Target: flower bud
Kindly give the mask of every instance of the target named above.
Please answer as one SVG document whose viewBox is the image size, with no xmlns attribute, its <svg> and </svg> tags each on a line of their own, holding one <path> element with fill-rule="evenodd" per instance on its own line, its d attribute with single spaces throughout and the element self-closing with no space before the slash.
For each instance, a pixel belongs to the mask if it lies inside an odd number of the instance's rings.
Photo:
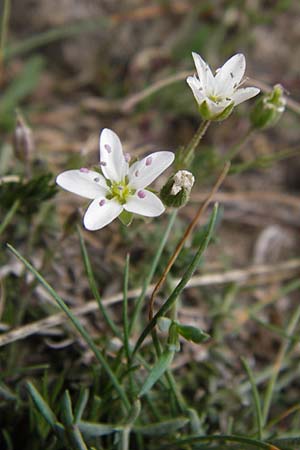
<svg viewBox="0 0 300 450">
<path fill-rule="evenodd" d="M 32 132 L 30 128 L 26 124 L 23 118 L 20 114 L 17 114 L 16 126 L 13 137 L 13 141 L 14 151 L 16 156 L 20 161 L 27 164 L 34 149 L 34 144 Z"/>
<path fill-rule="evenodd" d="M 192 173 L 186 170 L 180 170 L 172 175 L 167 182 L 161 189 L 160 196 L 166 206 L 179 208 L 185 205 L 189 199 L 191 190 L 193 186 L 195 179 Z"/>
<path fill-rule="evenodd" d="M 259 98 L 255 104 L 253 109 L 250 115 L 250 119 L 253 127 L 257 129 L 265 129 L 273 126 L 277 123 L 284 111 L 286 105 L 286 101 L 283 95 L 283 89 L 281 85 L 277 84 L 270 93 L 265 94 Z"/>
</svg>

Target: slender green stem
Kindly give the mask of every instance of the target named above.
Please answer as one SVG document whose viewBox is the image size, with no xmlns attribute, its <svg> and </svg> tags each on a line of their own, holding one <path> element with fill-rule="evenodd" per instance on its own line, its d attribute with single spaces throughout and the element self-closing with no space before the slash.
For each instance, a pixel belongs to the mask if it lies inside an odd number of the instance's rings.
<svg viewBox="0 0 300 450">
<path fill-rule="evenodd" d="M 252 389 L 253 396 L 256 414 L 257 431 L 257 435 L 258 439 L 262 440 L 263 428 L 263 424 L 262 413 L 261 404 L 258 391 L 252 371 L 247 361 L 243 358 L 242 357 L 242 362 L 245 369 L 247 373 Z"/>
<path fill-rule="evenodd" d="M 91 290 L 98 304 L 100 310 L 107 324 L 112 331 L 117 337 L 122 338 L 121 332 L 111 318 L 102 302 L 93 272 L 89 257 L 87 251 L 81 231 L 80 231 L 79 226 L 77 229 L 79 237 L 82 256 L 86 272 L 89 282 Z"/>
<path fill-rule="evenodd" d="M 187 146 L 183 148 L 179 155 L 179 157 L 177 167 L 179 169 L 185 168 L 189 168 L 190 167 L 193 160 L 195 151 L 197 148 L 201 140 L 205 134 L 211 122 L 211 121 L 207 120 L 203 120 L 200 124 L 198 128 L 193 137 Z"/>
<path fill-rule="evenodd" d="M 3 11 L 1 26 L 0 45 L 0 72 L 2 68 L 2 63 L 4 58 L 4 54 L 6 45 L 7 35 L 9 23 L 11 7 L 11 0 L 4 0 Z M 0 78 L 1 76 L 1 71 L 0 73 Z"/>
<path fill-rule="evenodd" d="M 9 249 L 26 267 L 36 278 L 40 283 L 56 302 L 61 309 L 69 318 L 77 330 L 89 346 L 93 352 L 96 358 L 100 363 L 110 379 L 112 383 L 119 395 L 123 403 L 127 410 L 131 409 L 130 408 L 130 403 L 126 394 L 112 370 L 109 365 L 106 359 L 102 353 L 96 345 L 88 333 L 77 318 L 65 303 L 63 300 L 34 267 L 12 246 L 8 243 L 7 245 Z"/>
<path fill-rule="evenodd" d="M 280 372 L 283 361 L 288 350 L 290 343 L 288 339 L 282 343 L 275 361 L 272 374 L 266 389 L 264 400 L 263 413 L 263 425 L 265 426 L 267 421 L 272 401 L 272 399 L 277 379 Z M 288 335 L 292 335 L 300 319 L 300 305 L 293 314 L 289 323 L 287 330 Z"/>
<path fill-rule="evenodd" d="M 7 226 L 9 225 L 18 209 L 20 205 L 20 200 L 18 199 L 16 199 L 7 213 L 2 222 L 0 225 L 0 235 L 4 232 Z"/>
<path fill-rule="evenodd" d="M 150 284 L 158 265 L 161 256 L 174 223 L 179 211 L 175 210 L 171 213 L 168 224 L 162 236 L 160 243 L 153 260 L 147 276 L 143 285 L 142 290 L 136 302 L 131 321 L 129 325 L 129 335 L 130 335 L 135 326 L 136 321 L 139 316 L 143 303 L 147 289 Z"/>
<path fill-rule="evenodd" d="M 130 255 L 128 254 L 127 253 L 126 258 L 124 275 L 123 294 L 123 323 L 124 345 L 125 353 L 126 355 L 128 363 L 130 359 L 130 354 L 129 335 L 128 330 L 129 326 L 128 321 L 128 283 L 129 269 Z"/>
<path fill-rule="evenodd" d="M 190 265 L 187 269 L 182 278 L 171 294 L 166 301 L 158 311 L 153 318 L 147 325 L 141 334 L 137 342 L 133 351 L 134 355 L 138 349 L 148 334 L 149 334 L 156 324 L 159 317 L 163 316 L 173 305 L 195 271 L 198 266 L 203 253 L 206 249 L 212 236 L 216 221 L 218 209 L 218 205 L 216 203 L 205 235 L 205 236 L 199 248 Z"/>
</svg>

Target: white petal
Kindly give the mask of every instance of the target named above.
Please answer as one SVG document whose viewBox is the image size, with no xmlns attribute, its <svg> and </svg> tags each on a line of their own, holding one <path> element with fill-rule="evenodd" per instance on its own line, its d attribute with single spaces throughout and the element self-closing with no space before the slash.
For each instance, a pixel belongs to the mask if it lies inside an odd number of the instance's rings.
<svg viewBox="0 0 300 450">
<path fill-rule="evenodd" d="M 81 196 L 89 199 L 93 199 L 102 195 L 105 195 L 107 191 L 107 187 L 105 179 L 102 175 L 94 171 L 84 168 L 78 170 L 72 170 L 66 171 L 58 175 L 56 179 L 56 183 L 63 188 L 71 192 Z"/>
<path fill-rule="evenodd" d="M 200 55 L 194 52 L 192 52 L 192 54 L 196 68 L 199 79 L 200 82 L 203 88 L 206 92 L 212 93 L 214 89 L 215 83 L 214 77 L 208 64 L 202 59 Z"/>
<path fill-rule="evenodd" d="M 100 162 L 102 167 L 102 171 L 105 177 L 110 180 L 119 182 L 122 181 L 128 172 L 128 164 L 125 159 L 122 148 L 122 145 L 120 140 L 116 133 L 109 129 L 103 129 L 100 136 Z"/>
<path fill-rule="evenodd" d="M 130 212 L 137 214 L 143 215 L 149 217 L 153 217 L 158 216 L 164 212 L 165 208 L 161 201 L 156 195 L 151 192 L 147 190 L 138 190 L 135 195 L 129 198 L 124 206 L 124 209 Z"/>
<path fill-rule="evenodd" d="M 197 102 L 200 104 L 204 101 L 206 97 L 203 89 L 200 82 L 199 81 L 195 76 L 189 76 L 186 81 L 192 90 L 192 91 Z"/>
<path fill-rule="evenodd" d="M 217 72 L 215 77 L 216 85 L 216 95 L 228 95 L 232 93 L 236 89 L 240 83 L 245 72 L 246 64 L 245 58 L 243 54 L 236 54 L 229 59 Z"/>
<path fill-rule="evenodd" d="M 146 187 L 150 184 L 164 171 L 171 165 L 175 158 L 174 153 L 166 151 L 162 151 L 160 152 L 155 152 L 149 155 L 140 161 L 138 161 L 131 166 L 129 170 L 129 184 L 131 188 L 137 189 Z"/>
<path fill-rule="evenodd" d="M 85 214 L 84 219 L 84 224 L 85 228 L 91 231 L 101 229 L 115 219 L 121 212 L 124 208 L 119 203 L 114 200 L 108 200 L 104 197 L 100 197 L 91 202 Z"/>
<path fill-rule="evenodd" d="M 237 105 L 257 95 L 260 91 L 261 90 L 255 87 L 249 87 L 247 88 L 242 88 L 238 89 L 235 93 L 232 94 L 232 100 L 234 101 L 235 105 Z"/>
</svg>

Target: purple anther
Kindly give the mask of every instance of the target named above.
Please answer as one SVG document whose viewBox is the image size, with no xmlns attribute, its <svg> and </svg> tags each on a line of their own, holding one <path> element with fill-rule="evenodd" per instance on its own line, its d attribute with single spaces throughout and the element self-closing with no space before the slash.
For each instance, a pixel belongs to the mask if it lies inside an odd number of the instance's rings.
<svg viewBox="0 0 300 450">
<path fill-rule="evenodd" d="M 139 190 L 137 194 L 140 199 L 144 199 L 146 196 L 146 192 L 145 191 Z"/>
<path fill-rule="evenodd" d="M 99 166 L 105 166 L 108 164 L 106 162 L 102 161 L 101 160 L 99 164 L 101 165 Z"/>
<path fill-rule="evenodd" d="M 140 176 L 139 175 L 139 170 L 136 170 L 134 174 L 135 174 L 136 177 Z"/>
<path fill-rule="evenodd" d="M 110 145 L 106 144 L 105 143 L 104 148 L 108 151 L 106 152 L 111 153 L 112 149 Z"/>
<path fill-rule="evenodd" d="M 82 167 L 81 169 L 80 167 L 80 172 L 83 173 L 88 173 L 89 171 L 89 169 L 88 168 Z"/>
<path fill-rule="evenodd" d="M 129 163 L 131 159 L 131 155 L 129 153 L 125 153 L 125 156 L 124 154 L 126 162 Z"/>
<path fill-rule="evenodd" d="M 101 199 L 103 200 L 100 200 L 99 205 L 100 206 L 102 207 L 105 203 L 105 199 Z"/>
<path fill-rule="evenodd" d="M 118 190 L 121 191 L 123 190 L 123 187 L 122 186 L 118 186 Z"/>
<path fill-rule="evenodd" d="M 95 177 L 94 180 L 94 182 L 98 183 L 100 180 L 100 178 L 99 177 Z"/>
<path fill-rule="evenodd" d="M 146 158 L 146 166 L 150 166 L 152 163 L 152 157 L 150 156 Z"/>
</svg>

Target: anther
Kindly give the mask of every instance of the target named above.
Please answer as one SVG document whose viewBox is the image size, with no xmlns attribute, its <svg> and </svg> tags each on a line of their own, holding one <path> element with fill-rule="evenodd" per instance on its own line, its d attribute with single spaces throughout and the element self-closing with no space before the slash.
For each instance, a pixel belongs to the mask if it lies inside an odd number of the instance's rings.
<svg viewBox="0 0 300 450">
<path fill-rule="evenodd" d="M 135 172 L 135 176 L 138 177 L 139 175 L 139 171 L 137 169 Z"/>
<path fill-rule="evenodd" d="M 80 172 L 83 173 L 88 173 L 89 171 L 90 170 L 84 167 L 82 167 L 81 169 L 80 167 Z"/>
<path fill-rule="evenodd" d="M 106 152 L 111 153 L 112 150 L 110 145 L 106 144 L 105 143 L 104 148 L 108 151 Z"/>
<path fill-rule="evenodd" d="M 152 162 L 152 157 L 150 156 L 146 158 L 146 166 L 150 166 Z"/>
<path fill-rule="evenodd" d="M 102 207 L 105 203 L 105 199 L 101 199 L 103 200 L 100 200 L 99 205 L 100 206 Z"/>
<path fill-rule="evenodd" d="M 95 180 L 93 181 L 98 183 L 100 180 L 100 178 L 99 177 L 95 177 L 94 179 Z"/>
<path fill-rule="evenodd" d="M 140 199 L 144 199 L 146 196 L 146 192 L 141 190 L 137 192 L 137 194 Z"/>
</svg>

